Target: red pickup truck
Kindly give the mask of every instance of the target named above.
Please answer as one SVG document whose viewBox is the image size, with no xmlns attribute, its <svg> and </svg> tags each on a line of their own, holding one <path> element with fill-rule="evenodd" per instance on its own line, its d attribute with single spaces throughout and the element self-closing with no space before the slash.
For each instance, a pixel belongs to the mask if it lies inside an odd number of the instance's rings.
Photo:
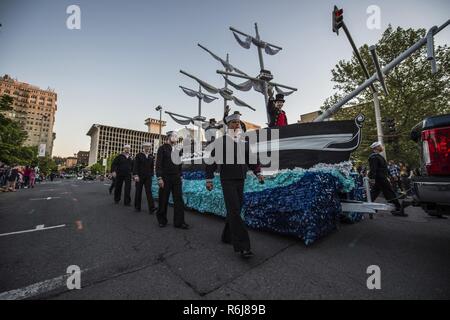
<svg viewBox="0 0 450 320">
<path fill-rule="evenodd" d="M 445 214 L 450 214 L 450 114 L 444 114 L 427 118 L 413 128 L 411 132 L 411 139 L 417 143 L 421 156 L 421 164 L 416 176 L 412 177 L 411 181 L 414 203 L 412 204 L 420 206 L 429 214 L 435 216 L 441 216 Z"/>
</svg>

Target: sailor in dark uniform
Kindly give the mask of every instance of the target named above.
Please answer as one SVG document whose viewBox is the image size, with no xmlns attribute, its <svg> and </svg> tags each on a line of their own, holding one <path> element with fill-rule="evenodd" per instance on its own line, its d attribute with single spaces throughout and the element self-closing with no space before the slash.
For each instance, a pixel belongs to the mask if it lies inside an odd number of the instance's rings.
<svg viewBox="0 0 450 320">
<path fill-rule="evenodd" d="M 157 151 L 156 170 L 156 174 L 159 186 L 159 208 L 157 213 L 157 217 L 160 227 L 165 227 L 167 224 L 167 208 L 171 192 L 174 204 L 174 228 L 189 229 L 189 225 L 185 223 L 184 216 L 184 204 L 182 194 L 182 180 L 181 161 L 175 164 L 172 158 L 172 152 L 175 160 L 180 160 L 182 150 L 177 148 L 178 137 L 175 131 L 169 131 L 167 134 L 167 142 L 160 146 Z"/>
<path fill-rule="evenodd" d="M 116 179 L 115 181 L 114 200 L 116 204 L 120 203 L 122 190 L 122 185 L 125 184 L 124 193 L 124 206 L 131 206 L 131 198 L 130 194 L 131 190 L 131 177 L 133 162 L 130 152 L 132 146 L 128 145 L 124 145 L 124 149 L 123 153 L 119 154 L 113 161 L 111 167 L 113 177 Z"/>
<path fill-rule="evenodd" d="M 369 164 L 370 170 L 368 175 L 371 180 L 373 186 L 371 192 L 371 198 L 374 202 L 378 195 L 382 192 L 386 200 L 391 203 L 395 205 L 396 209 L 392 214 L 398 216 L 407 216 L 407 214 L 401 213 L 401 205 L 388 179 L 389 173 L 386 160 L 381 154 L 383 151 L 383 147 L 380 142 L 374 142 L 370 147 L 373 152 L 369 157 Z"/>
<path fill-rule="evenodd" d="M 135 183 L 135 210 L 140 212 L 141 208 L 142 192 L 143 187 L 145 187 L 145 192 L 147 200 L 149 212 L 151 215 L 156 210 L 151 190 L 154 173 L 154 156 L 150 153 L 151 149 L 151 143 L 147 142 L 143 144 L 143 152 L 139 153 L 135 156 L 133 167 L 133 175 Z"/>
<path fill-rule="evenodd" d="M 232 114 L 225 118 L 228 129 L 225 135 L 217 139 L 214 144 L 215 148 L 211 151 L 211 157 L 215 158 L 214 163 L 206 165 L 206 187 L 210 192 L 214 187 L 213 183 L 214 173 L 218 166 L 217 162 L 221 163 L 219 170 L 224 199 L 227 212 L 226 223 L 222 235 L 222 241 L 233 245 L 235 252 L 239 252 L 244 259 L 254 255 L 251 251 L 249 235 L 244 222 L 241 217 L 241 210 L 243 205 L 244 195 L 244 184 L 248 169 L 249 168 L 253 170 L 254 174 L 258 176 L 260 183 L 264 183 L 264 178 L 260 173 L 260 167 L 258 163 L 250 164 L 249 157 L 249 148 L 248 143 L 240 138 L 240 118 L 239 114 Z M 235 159 L 229 159 L 226 155 L 232 153 Z M 237 152 L 245 152 L 245 156 Z M 234 148 L 234 152 L 229 150 L 229 148 Z"/>
</svg>

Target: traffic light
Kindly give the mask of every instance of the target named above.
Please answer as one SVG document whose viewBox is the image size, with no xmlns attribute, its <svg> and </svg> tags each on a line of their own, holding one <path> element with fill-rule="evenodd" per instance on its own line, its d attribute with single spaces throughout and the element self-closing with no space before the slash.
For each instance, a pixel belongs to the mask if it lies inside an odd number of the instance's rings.
<svg viewBox="0 0 450 320">
<path fill-rule="evenodd" d="M 336 33 L 338 35 L 339 30 L 343 25 L 343 9 L 338 9 L 337 6 L 334 6 L 334 9 L 332 13 L 332 31 Z"/>
<path fill-rule="evenodd" d="M 393 118 L 383 118 L 382 121 L 385 125 L 385 130 L 382 130 L 386 133 L 385 142 L 391 143 L 395 141 L 396 139 L 395 135 L 397 134 L 395 119 Z"/>
<path fill-rule="evenodd" d="M 395 119 L 391 118 L 388 118 L 386 122 L 387 123 L 388 131 L 389 134 L 395 134 L 396 132 L 396 128 Z"/>
</svg>

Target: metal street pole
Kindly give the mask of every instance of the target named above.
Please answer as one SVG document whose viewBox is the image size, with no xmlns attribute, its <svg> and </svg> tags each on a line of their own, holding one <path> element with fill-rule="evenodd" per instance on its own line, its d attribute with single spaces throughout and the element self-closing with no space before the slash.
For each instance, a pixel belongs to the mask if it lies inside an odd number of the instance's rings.
<svg viewBox="0 0 450 320">
<path fill-rule="evenodd" d="M 105 171 L 104 176 L 106 179 L 107 167 L 108 161 L 109 145 L 109 141 L 105 142 L 107 149 L 106 147 L 105 161 L 106 159 L 105 164 Z"/>
<path fill-rule="evenodd" d="M 47 116 L 43 115 L 42 114 L 41 119 L 40 131 L 39 136 L 39 143 L 38 147 L 39 149 L 42 142 L 42 138 L 43 124 L 44 119 L 48 118 Z M 46 154 L 46 149 L 45 152 Z M 38 156 L 39 158 L 39 153 Z M 45 153 L 44 156 L 45 158 Z M 46 146 L 46 143 L 45 144 Z"/>
<path fill-rule="evenodd" d="M 358 95 L 376 81 L 378 80 L 378 76 L 375 72 L 371 77 L 342 99 L 328 109 L 323 112 L 320 116 L 313 120 L 313 122 L 320 122 L 334 114 L 336 112 L 344 105 Z M 423 46 L 427 44 L 427 36 L 418 41 L 413 45 L 403 52 L 397 57 L 389 63 L 381 70 L 384 75 L 388 75 L 390 71 L 414 53 L 418 50 Z M 442 25 L 433 32 L 433 36 L 434 35 L 441 31 L 450 24 L 450 18 Z"/>
<path fill-rule="evenodd" d="M 159 121 L 160 121 L 159 124 L 159 146 L 157 147 L 161 146 L 162 142 L 162 109 L 163 109 L 161 105 L 158 105 L 155 109 L 157 112 L 158 110 L 160 114 Z"/>
<path fill-rule="evenodd" d="M 379 101 L 378 94 L 373 84 L 370 84 L 370 88 L 372 92 L 374 107 L 377 132 L 377 139 L 381 144 L 383 146 L 383 150 L 382 155 L 386 160 L 386 152 L 384 146 L 383 131 L 382 127 L 380 105 Z M 366 79 L 370 79 L 370 76 L 357 47 L 356 46 L 346 25 L 345 22 L 342 22 L 342 27 L 350 43 L 359 63 L 362 68 L 365 75 Z"/>
</svg>

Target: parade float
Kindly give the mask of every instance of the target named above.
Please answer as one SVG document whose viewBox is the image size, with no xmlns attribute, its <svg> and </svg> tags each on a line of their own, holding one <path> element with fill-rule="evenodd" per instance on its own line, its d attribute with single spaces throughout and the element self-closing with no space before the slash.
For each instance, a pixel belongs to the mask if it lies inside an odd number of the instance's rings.
<svg viewBox="0 0 450 320">
<path fill-rule="evenodd" d="M 257 135 L 268 137 L 262 145 L 252 146 L 256 152 L 279 152 L 279 162 L 277 171 L 265 172 L 266 178 L 264 184 L 260 184 L 254 175 L 249 173 L 245 185 L 244 201 L 242 216 L 249 227 L 259 230 L 265 230 L 300 238 L 308 245 L 337 229 L 338 221 L 358 222 L 367 213 L 372 214 L 379 210 L 389 210 L 394 208 L 387 204 L 367 202 L 368 182 L 364 184 L 362 177 L 352 171 L 350 156 L 360 145 L 364 116 L 360 115 L 354 119 L 345 121 L 323 121 L 364 90 L 370 87 L 375 81 L 379 81 L 385 90 L 384 76 L 393 68 L 421 47 L 427 45 L 428 58 L 432 63 L 435 72 L 432 37 L 450 23 L 448 22 L 442 26 L 432 28 L 426 37 L 422 39 L 382 69 L 378 62 L 375 50 L 371 50 L 377 72 L 352 92 L 326 111 L 311 123 L 298 123 L 281 127 L 263 128 L 255 131 Z M 230 64 L 228 55 L 224 60 L 199 44 L 198 45 L 224 66 L 225 71 L 218 70 L 225 80 L 225 87 L 220 89 L 184 71 L 180 72 L 196 81 L 200 89 L 196 91 L 185 87 L 180 87 L 188 96 L 199 98 L 198 115 L 191 117 L 165 111 L 177 123 L 184 126 L 191 124 L 197 126 L 198 139 L 201 139 L 202 129 L 207 128 L 206 120 L 201 114 L 201 102 L 210 103 L 218 98 L 202 92 L 202 88 L 212 94 L 220 94 L 224 100 L 224 107 L 231 101 L 238 106 L 256 110 L 235 95 L 228 85 L 243 92 L 253 89 L 263 94 L 266 107 L 268 102 L 267 89 L 269 85 L 284 95 L 293 94 L 297 89 L 273 82 L 272 73 L 264 68 L 263 51 L 271 56 L 277 54 L 282 48 L 261 40 L 255 23 L 256 36 L 252 36 L 230 27 L 235 38 L 242 47 L 249 49 L 252 45 L 257 46 L 261 72 L 257 77 L 252 77 Z M 216 173 L 213 191 L 206 191 L 205 183 L 204 160 L 210 155 L 202 147 L 183 154 L 183 196 L 186 207 L 201 213 L 225 217 L 226 211 L 219 177 Z M 229 76 L 247 79 L 245 83 L 237 84 L 230 80 Z M 275 142 L 272 138 L 271 130 L 278 130 Z M 158 187 L 155 182 L 153 192 L 157 196 Z"/>
</svg>

